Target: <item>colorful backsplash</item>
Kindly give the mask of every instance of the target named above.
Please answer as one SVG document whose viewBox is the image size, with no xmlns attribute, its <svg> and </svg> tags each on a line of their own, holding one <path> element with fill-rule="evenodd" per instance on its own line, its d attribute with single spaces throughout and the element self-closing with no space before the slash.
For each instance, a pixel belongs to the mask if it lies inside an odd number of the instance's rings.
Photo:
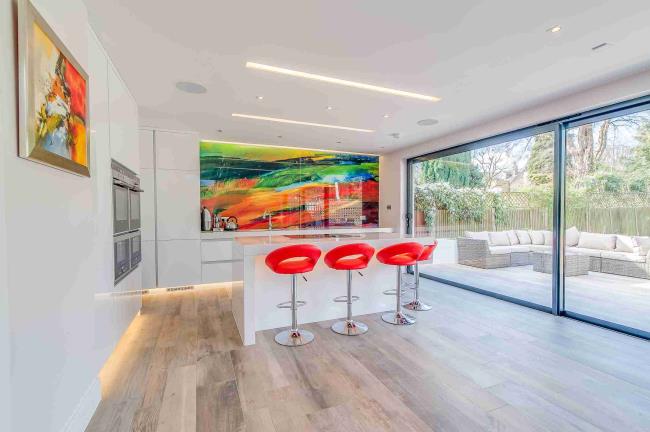
<svg viewBox="0 0 650 432">
<path fill-rule="evenodd" d="M 201 204 L 221 216 L 237 216 L 240 230 L 268 228 L 269 223 L 266 215 L 271 215 L 273 229 L 342 227 L 349 226 L 378 227 L 379 185 L 379 158 L 375 156 L 278 147 L 248 145 L 204 141 L 200 142 Z"/>
</svg>

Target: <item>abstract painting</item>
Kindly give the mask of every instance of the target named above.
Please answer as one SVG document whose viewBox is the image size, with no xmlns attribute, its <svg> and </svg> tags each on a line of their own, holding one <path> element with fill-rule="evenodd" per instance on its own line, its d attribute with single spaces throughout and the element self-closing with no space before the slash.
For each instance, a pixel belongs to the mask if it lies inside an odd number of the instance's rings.
<svg viewBox="0 0 650 432">
<path fill-rule="evenodd" d="M 89 177 L 88 102 L 88 76 L 28 0 L 21 1 L 20 16 L 21 113 L 21 126 L 20 155 L 25 158 Z"/>
<path fill-rule="evenodd" d="M 379 220 L 378 212 L 379 198 L 379 156 L 294 148 L 200 141 L 201 204 L 220 216 L 235 216 L 238 220 L 240 229 L 268 229 L 269 225 L 274 229 L 346 227 L 377 227 Z"/>
</svg>

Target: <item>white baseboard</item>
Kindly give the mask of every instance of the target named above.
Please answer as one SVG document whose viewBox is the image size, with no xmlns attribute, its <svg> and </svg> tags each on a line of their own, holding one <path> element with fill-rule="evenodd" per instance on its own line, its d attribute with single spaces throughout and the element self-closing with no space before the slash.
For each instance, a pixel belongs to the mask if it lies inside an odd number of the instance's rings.
<svg viewBox="0 0 650 432">
<path fill-rule="evenodd" d="M 65 424 L 61 432 L 81 432 L 85 431 L 101 400 L 101 387 L 99 379 L 95 378 L 80 400 L 74 411 Z"/>
</svg>

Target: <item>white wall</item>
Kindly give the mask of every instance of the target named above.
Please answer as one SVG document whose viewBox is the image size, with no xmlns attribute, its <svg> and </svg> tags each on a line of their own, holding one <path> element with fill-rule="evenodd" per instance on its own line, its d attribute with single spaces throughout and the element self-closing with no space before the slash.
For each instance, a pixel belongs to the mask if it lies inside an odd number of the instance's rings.
<svg viewBox="0 0 650 432">
<path fill-rule="evenodd" d="M 542 123 L 592 109 L 650 94 L 650 70 L 632 76 L 557 99 L 552 102 L 543 104 L 503 117 L 449 134 L 431 141 L 388 154 L 384 156 L 384 175 L 381 180 L 386 186 L 382 192 L 380 205 L 384 210 L 386 203 L 391 203 L 394 210 L 390 213 L 384 212 L 382 226 L 398 228 L 403 232 L 405 227 L 406 201 L 406 159 L 427 153 L 452 147 L 484 138 Z"/>
<path fill-rule="evenodd" d="M 0 211 L 0 308 L 0 379 L 0 426 L 0 430 L 37 431 L 83 430 L 100 398 L 97 373 L 140 304 L 139 296 L 116 299 L 106 293 L 118 289 L 132 289 L 140 286 L 140 272 L 134 272 L 124 285 L 113 288 L 111 196 L 108 84 L 108 59 L 89 29 L 85 6 L 82 0 L 33 0 L 36 7 L 90 76 L 90 127 L 96 131 L 91 134 L 91 178 L 77 176 L 17 157 L 16 92 L 16 1 L 0 1 L 0 38 L 3 54 L 0 58 L 0 119 Z M 10 378 L 6 387 L 6 327 L 10 330 Z M 11 412 L 10 426 L 5 413 L 9 408 Z M 138 111 L 131 106 L 128 116 Z M 12 404 L 4 403 L 8 395 Z M 137 143 L 131 144 L 137 154 Z M 137 118 L 128 121 L 137 125 Z M 130 155 L 136 162 L 138 155 Z"/>
</svg>

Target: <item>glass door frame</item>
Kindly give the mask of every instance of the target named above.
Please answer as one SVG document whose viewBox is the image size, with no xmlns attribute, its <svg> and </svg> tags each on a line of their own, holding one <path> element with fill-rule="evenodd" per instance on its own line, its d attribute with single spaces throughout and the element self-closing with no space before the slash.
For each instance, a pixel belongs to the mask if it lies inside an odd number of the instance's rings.
<svg viewBox="0 0 650 432">
<path fill-rule="evenodd" d="M 532 126 L 413 157 L 406 159 L 406 234 L 414 235 L 413 223 L 415 215 L 413 181 L 413 167 L 415 163 L 482 148 L 547 132 L 554 132 L 553 224 L 552 260 L 553 264 L 552 283 L 552 307 L 548 307 L 516 298 L 492 292 L 476 287 L 434 276 L 420 273 L 425 278 L 513 303 L 561 316 L 574 319 L 649 340 L 650 336 L 649 332 L 566 310 L 565 297 L 564 259 L 565 241 L 566 179 L 566 131 L 570 128 L 594 122 L 608 118 L 622 116 L 645 110 L 650 110 L 650 95 L 648 95 L 579 113 Z"/>
</svg>

